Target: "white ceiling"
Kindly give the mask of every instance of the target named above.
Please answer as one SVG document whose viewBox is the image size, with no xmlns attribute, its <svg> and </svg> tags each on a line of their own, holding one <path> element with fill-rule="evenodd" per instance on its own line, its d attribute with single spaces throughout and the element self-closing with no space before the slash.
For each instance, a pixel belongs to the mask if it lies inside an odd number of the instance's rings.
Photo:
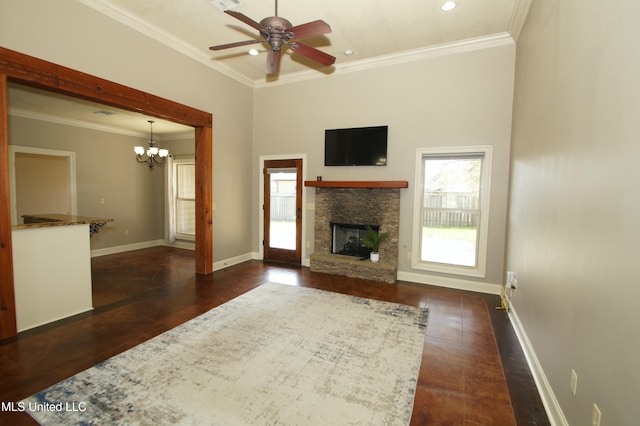
<svg viewBox="0 0 640 426">
<path fill-rule="evenodd" d="M 232 9 L 258 22 L 264 18 L 275 15 L 275 0 L 80 0 L 85 4 L 249 84 L 286 79 L 293 74 L 313 71 L 313 75 L 321 76 L 354 64 L 379 63 L 386 58 L 394 58 L 400 55 L 415 55 L 426 49 L 501 34 L 509 34 L 516 39 L 532 0 L 456 0 L 457 7 L 447 13 L 440 9 L 445 0 L 278 0 L 278 15 L 290 21 L 294 26 L 320 19 L 329 24 L 333 31 L 323 36 L 300 40 L 336 57 L 336 63 L 330 67 L 323 67 L 285 48 L 279 75 L 265 79 L 266 43 L 216 51 L 209 50 L 210 46 L 259 38 L 258 32 L 246 24 L 224 13 L 214 3 L 244 4 Z M 256 47 L 261 51 L 259 56 L 248 56 L 248 49 Z M 343 54 L 348 48 L 354 52 L 350 57 Z"/>
<path fill-rule="evenodd" d="M 10 115 L 52 122 L 139 137 L 148 137 L 150 130 L 149 120 L 153 120 L 153 134 L 158 136 L 158 141 L 166 140 L 194 138 L 193 128 L 179 124 L 155 118 L 138 113 L 102 105 L 96 103 L 16 84 L 10 83 L 8 87 L 8 102 Z"/>
<path fill-rule="evenodd" d="M 216 51 L 209 50 L 210 46 L 258 38 L 256 30 L 220 10 L 214 3 L 244 3 L 232 9 L 258 22 L 265 17 L 274 16 L 275 2 L 271 0 L 79 0 L 85 4 L 252 87 L 273 84 L 281 84 L 301 78 L 319 78 L 354 67 L 363 69 L 402 59 L 406 61 L 423 57 L 425 53 L 447 49 L 507 36 L 517 39 L 532 0 L 456 0 L 457 7 L 446 13 L 439 8 L 447 0 L 279 0 L 278 15 L 289 20 L 294 26 L 319 19 L 331 25 L 332 32 L 320 37 L 308 38 L 300 41 L 336 57 L 336 64 L 327 68 L 285 49 L 278 75 L 265 76 L 266 47 L 264 43 Z M 14 113 L 52 115 L 120 128 L 139 133 L 148 131 L 148 117 L 59 96 L 52 97 L 34 90 L 13 86 L 9 92 L 10 110 Z M 169 135 L 184 132 L 187 128 L 158 120 L 154 125 L 154 133 Z M 117 115 L 101 116 L 93 113 L 101 109 L 117 111 Z M 260 49 L 259 56 L 247 55 L 251 47 Z M 344 50 L 352 50 L 354 55 L 344 56 Z"/>
</svg>

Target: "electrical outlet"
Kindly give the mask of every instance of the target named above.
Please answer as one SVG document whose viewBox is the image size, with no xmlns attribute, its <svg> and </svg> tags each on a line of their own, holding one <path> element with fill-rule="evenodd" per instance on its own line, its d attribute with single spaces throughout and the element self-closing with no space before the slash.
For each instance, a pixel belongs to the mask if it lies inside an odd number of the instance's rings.
<svg viewBox="0 0 640 426">
<path fill-rule="evenodd" d="M 407 252 L 407 258 L 408 260 L 412 260 L 412 252 Z"/>
<path fill-rule="evenodd" d="M 594 402 L 593 409 L 591 425 L 594 426 L 600 426 L 601 418 L 601 412 L 597 405 Z"/>
<path fill-rule="evenodd" d="M 572 368 L 571 373 L 570 388 L 573 395 L 575 396 L 577 391 L 577 379 L 578 381 L 577 373 Z"/>
</svg>

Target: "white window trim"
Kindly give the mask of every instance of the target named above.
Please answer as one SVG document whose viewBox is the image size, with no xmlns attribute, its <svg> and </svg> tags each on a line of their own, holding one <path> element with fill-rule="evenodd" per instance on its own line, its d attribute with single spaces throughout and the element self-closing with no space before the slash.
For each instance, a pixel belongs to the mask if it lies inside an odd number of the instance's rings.
<svg viewBox="0 0 640 426">
<path fill-rule="evenodd" d="M 178 158 L 173 161 L 174 172 L 173 175 L 174 197 L 174 207 L 173 214 L 175 219 L 177 219 L 177 202 L 178 198 L 177 183 L 178 176 L 177 169 L 179 165 L 190 164 L 195 164 L 195 157 L 189 157 L 187 158 Z M 195 241 L 195 235 L 180 233 L 175 230 L 176 239 L 186 241 Z M 174 227 L 176 222 L 174 221 Z"/>
<path fill-rule="evenodd" d="M 445 147 L 429 148 L 417 148 L 416 153 L 415 182 L 414 188 L 414 208 L 412 252 L 412 268 L 420 270 L 457 275 L 486 278 L 486 267 L 488 243 L 488 230 L 490 206 L 491 169 L 492 159 L 492 146 L 488 145 L 478 146 Z M 482 171 L 482 180 L 480 202 L 480 224 L 478 236 L 477 267 L 469 267 L 422 261 L 420 257 L 421 241 L 421 230 L 422 201 L 424 189 L 423 155 L 445 155 L 447 154 L 480 154 L 484 155 Z"/>
</svg>

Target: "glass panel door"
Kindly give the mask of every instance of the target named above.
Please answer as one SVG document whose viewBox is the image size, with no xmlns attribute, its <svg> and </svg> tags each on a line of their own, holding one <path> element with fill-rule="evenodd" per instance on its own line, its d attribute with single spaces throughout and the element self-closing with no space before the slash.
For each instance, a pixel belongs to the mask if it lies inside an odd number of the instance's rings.
<svg viewBox="0 0 640 426">
<path fill-rule="evenodd" d="M 267 160 L 264 164 L 264 196 L 265 200 L 264 207 L 264 259 L 269 260 L 301 264 L 301 223 L 302 159 L 292 159 L 290 160 Z"/>
</svg>

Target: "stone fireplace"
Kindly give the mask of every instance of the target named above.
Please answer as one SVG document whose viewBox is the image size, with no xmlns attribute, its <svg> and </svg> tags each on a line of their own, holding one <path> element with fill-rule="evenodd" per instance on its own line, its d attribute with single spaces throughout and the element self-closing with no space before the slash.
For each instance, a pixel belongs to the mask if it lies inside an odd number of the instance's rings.
<svg viewBox="0 0 640 426">
<path fill-rule="evenodd" d="M 399 224 L 400 188 L 405 188 L 409 185 L 404 181 L 366 182 L 342 182 L 308 181 L 305 185 L 316 187 L 314 240 L 315 244 L 315 251 L 310 257 L 311 270 L 315 271 L 366 279 L 395 283 L 397 276 Z M 380 232 L 389 232 L 389 237 L 380 247 L 380 262 L 374 263 L 368 260 L 368 249 L 362 250 L 359 240 L 365 234 L 367 225 Z M 336 231 L 342 234 L 336 237 Z M 343 253 L 351 249 L 352 253 Z"/>
<path fill-rule="evenodd" d="M 379 225 L 347 224 L 330 222 L 331 232 L 331 244 L 330 253 L 357 257 L 362 258 L 368 258 L 370 253 L 370 249 L 364 245 L 363 240 L 367 234 L 367 227 L 371 227 L 376 233 L 379 232 Z"/>
</svg>

